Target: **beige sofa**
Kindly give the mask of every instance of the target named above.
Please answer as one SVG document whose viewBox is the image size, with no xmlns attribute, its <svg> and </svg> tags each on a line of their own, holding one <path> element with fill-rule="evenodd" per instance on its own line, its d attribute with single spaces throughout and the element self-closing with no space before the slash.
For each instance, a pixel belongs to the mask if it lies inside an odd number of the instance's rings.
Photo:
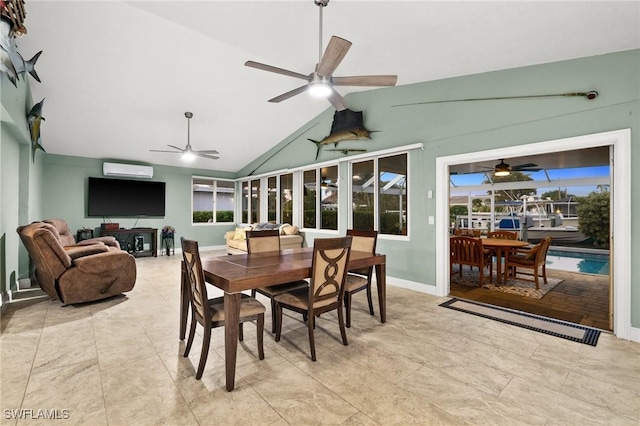
<svg viewBox="0 0 640 426">
<path fill-rule="evenodd" d="M 278 225 L 268 224 L 254 224 L 250 226 L 239 226 L 234 231 L 230 231 L 225 234 L 226 246 L 228 254 L 243 254 L 247 252 L 246 230 L 274 229 L 280 229 L 280 241 L 281 249 L 298 248 L 302 247 L 304 240 L 303 236 L 299 231 L 298 227 L 287 224 Z"/>
</svg>

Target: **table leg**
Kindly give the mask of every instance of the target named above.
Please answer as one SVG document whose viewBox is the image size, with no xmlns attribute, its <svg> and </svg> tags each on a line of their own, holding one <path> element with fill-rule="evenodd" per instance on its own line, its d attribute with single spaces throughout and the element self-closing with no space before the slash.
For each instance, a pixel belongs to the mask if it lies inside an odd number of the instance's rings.
<svg viewBox="0 0 640 426">
<path fill-rule="evenodd" d="M 380 312 L 380 319 L 382 323 L 386 323 L 386 264 L 382 263 L 375 266 L 376 274 L 376 279 L 378 291 L 379 306 Z"/>
<path fill-rule="evenodd" d="M 189 305 L 189 301 L 186 272 L 184 261 L 181 261 L 181 268 L 180 291 L 180 333 L 179 337 L 181 341 L 185 339 L 186 331 L 187 320 Z"/>
<path fill-rule="evenodd" d="M 498 247 L 496 249 L 496 285 L 500 285 L 502 282 L 502 276 L 501 272 L 502 266 L 502 249 Z"/>
<path fill-rule="evenodd" d="M 240 309 L 241 293 L 230 293 L 224 292 L 224 299 L 225 325 L 225 358 L 226 388 L 228 392 L 234 390 L 235 378 L 236 360 L 238 340 L 239 319 Z"/>
</svg>

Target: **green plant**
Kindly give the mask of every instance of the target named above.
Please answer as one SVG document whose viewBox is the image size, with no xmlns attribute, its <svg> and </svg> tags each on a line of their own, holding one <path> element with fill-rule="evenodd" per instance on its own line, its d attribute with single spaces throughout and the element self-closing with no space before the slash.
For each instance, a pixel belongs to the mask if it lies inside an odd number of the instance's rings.
<svg viewBox="0 0 640 426">
<path fill-rule="evenodd" d="M 609 236 L 610 232 L 610 194 L 608 190 L 602 189 L 598 192 L 591 192 L 588 196 L 579 198 L 579 205 L 577 211 L 579 219 L 578 230 L 587 236 L 592 238 L 593 247 L 609 249 L 610 240 Z"/>
</svg>

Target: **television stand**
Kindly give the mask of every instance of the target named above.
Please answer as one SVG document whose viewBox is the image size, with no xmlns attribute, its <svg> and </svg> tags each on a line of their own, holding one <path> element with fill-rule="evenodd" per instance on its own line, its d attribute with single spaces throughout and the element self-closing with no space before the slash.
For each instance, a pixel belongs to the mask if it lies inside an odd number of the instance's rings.
<svg viewBox="0 0 640 426">
<path fill-rule="evenodd" d="M 124 250 L 136 257 L 150 256 L 157 257 L 157 240 L 158 228 L 134 228 L 132 229 L 124 229 L 106 230 L 102 229 L 100 232 L 100 236 L 114 236 L 119 242 L 122 250 Z"/>
</svg>

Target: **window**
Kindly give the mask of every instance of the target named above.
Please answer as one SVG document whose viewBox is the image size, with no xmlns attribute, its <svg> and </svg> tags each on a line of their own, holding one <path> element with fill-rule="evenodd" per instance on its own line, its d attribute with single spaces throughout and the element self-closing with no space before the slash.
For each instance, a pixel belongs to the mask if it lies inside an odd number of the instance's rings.
<svg viewBox="0 0 640 426">
<path fill-rule="evenodd" d="M 278 196 L 277 183 L 277 178 L 274 176 L 267 178 L 267 218 L 268 222 L 273 223 L 277 223 L 277 200 Z"/>
<path fill-rule="evenodd" d="M 280 223 L 284 223 L 293 224 L 293 174 L 285 174 L 280 176 Z"/>
<path fill-rule="evenodd" d="M 234 222 L 234 182 L 209 178 L 198 178 L 194 177 L 192 180 L 192 219 L 193 223 L 225 223 Z"/>
<path fill-rule="evenodd" d="M 338 165 L 303 171 L 303 187 L 304 191 L 303 200 L 303 227 L 319 229 L 334 230 L 338 230 Z"/>
<path fill-rule="evenodd" d="M 407 153 L 377 158 L 360 162 L 354 162 L 351 166 L 351 228 L 359 230 L 369 230 L 378 229 L 380 234 L 393 235 L 407 235 L 408 212 L 407 207 Z"/>
</svg>

